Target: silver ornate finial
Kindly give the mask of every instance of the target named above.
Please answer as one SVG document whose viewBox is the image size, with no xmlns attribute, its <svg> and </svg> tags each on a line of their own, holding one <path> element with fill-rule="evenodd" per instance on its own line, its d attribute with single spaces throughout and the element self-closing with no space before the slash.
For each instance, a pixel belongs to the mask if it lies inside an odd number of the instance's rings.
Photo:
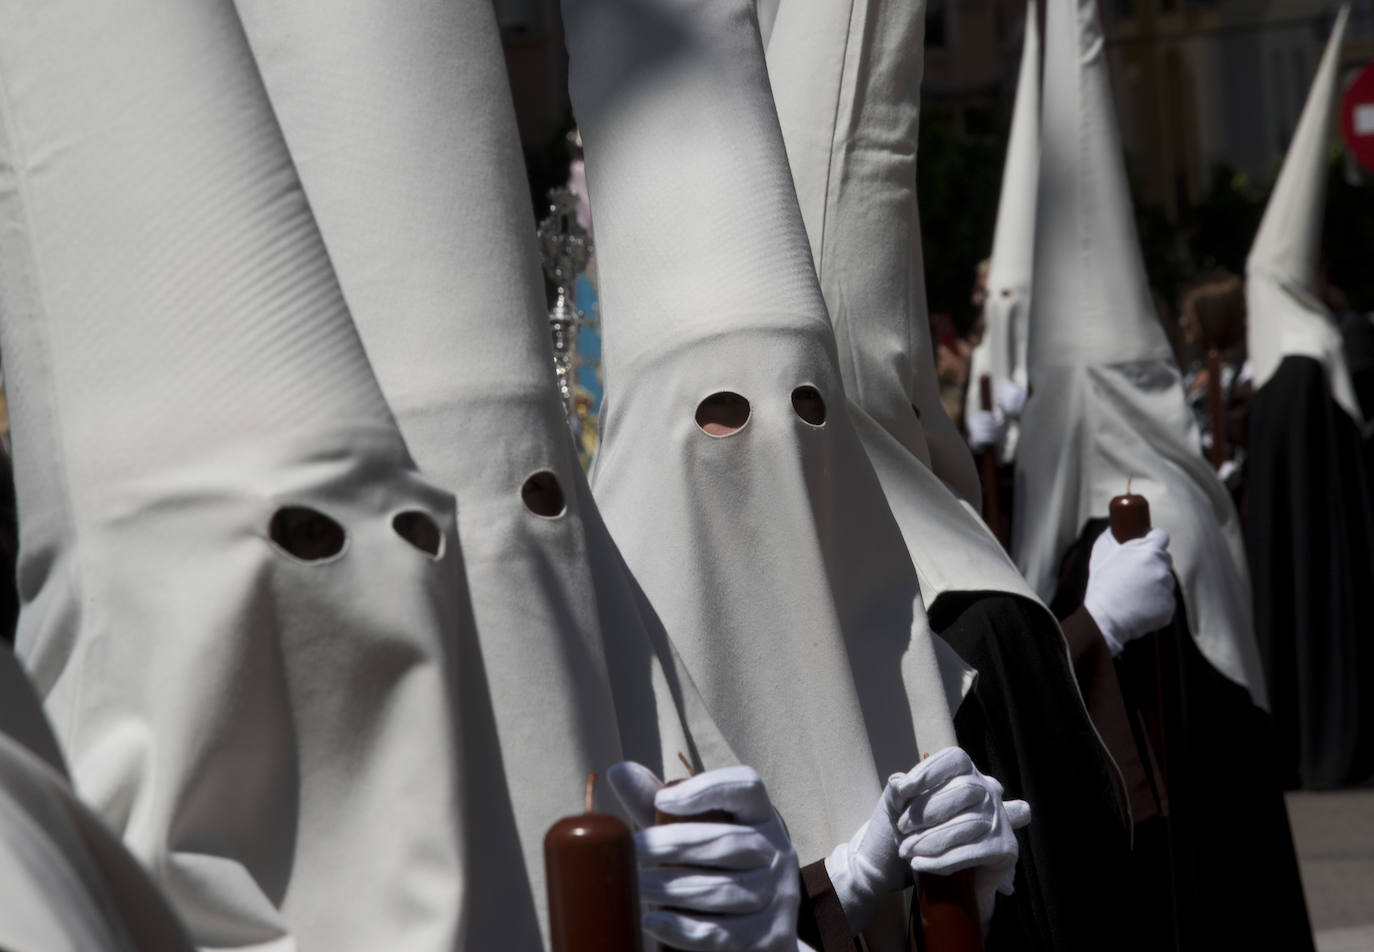
<svg viewBox="0 0 1374 952">
<path fill-rule="evenodd" d="M 569 423 L 577 419 L 574 408 L 574 397 L 577 333 L 583 316 L 576 306 L 574 288 L 577 277 L 586 269 L 592 252 L 591 239 L 577 220 L 578 197 L 565 187 L 548 191 L 549 213 L 539 224 L 537 232 L 544 270 L 555 286 L 555 300 L 549 312 L 549 319 L 554 351 L 554 369 Z"/>
</svg>

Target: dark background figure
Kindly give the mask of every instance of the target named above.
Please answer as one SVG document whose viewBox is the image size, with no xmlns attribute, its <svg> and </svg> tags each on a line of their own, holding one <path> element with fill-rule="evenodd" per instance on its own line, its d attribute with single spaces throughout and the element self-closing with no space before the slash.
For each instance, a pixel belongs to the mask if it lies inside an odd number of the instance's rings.
<svg viewBox="0 0 1374 952">
<path fill-rule="evenodd" d="M 1061 620 L 1090 713 L 1120 766 L 1131 794 L 1135 831 L 1130 889 L 1142 904 L 1143 948 L 1193 950 L 1237 948 L 1313 950 L 1313 940 L 1274 751 L 1273 724 L 1244 688 L 1222 675 L 1199 651 L 1190 630 L 1181 587 L 1177 587 L 1174 617 L 1164 629 L 1130 643 L 1114 661 L 1094 620 L 1084 607 L 1092 546 L 1107 527 L 1105 517 L 1087 522 L 1077 542 L 1065 553 L 1052 609 Z"/>
</svg>

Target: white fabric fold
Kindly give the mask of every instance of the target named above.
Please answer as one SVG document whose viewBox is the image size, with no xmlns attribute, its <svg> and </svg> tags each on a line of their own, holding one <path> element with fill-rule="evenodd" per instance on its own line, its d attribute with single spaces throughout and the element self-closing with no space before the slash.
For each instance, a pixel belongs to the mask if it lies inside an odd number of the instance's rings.
<svg viewBox="0 0 1374 952">
<path fill-rule="evenodd" d="M 1340 55 L 1350 11 L 1349 3 L 1342 4 L 1246 264 L 1247 346 L 1257 390 L 1265 384 L 1286 356 L 1306 356 L 1318 361 L 1325 371 L 1333 398 L 1368 433 L 1374 430 L 1374 421 L 1365 421 L 1351 382 L 1340 331 L 1319 294 L 1318 276 L 1331 123 L 1339 94 Z"/>
<path fill-rule="evenodd" d="M 1053 597 L 1061 558 L 1090 518 L 1107 516 L 1111 498 L 1131 488 L 1148 499 L 1154 524 L 1168 531 L 1175 570 L 1182 586 L 1190 630 L 1202 654 L 1224 675 L 1248 689 L 1257 704 L 1265 706 L 1264 681 L 1253 630 L 1248 572 L 1237 515 L 1226 490 L 1202 456 L 1198 431 L 1185 399 L 1180 376 L 1152 303 L 1134 225 L 1096 0 L 1047 0 L 1044 95 L 1029 353 L 1031 394 L 1022 417 L 1012 551 L 1018 565 L 1043 599 Z"/>
<path fill-rule="evenodd" d="M 465 610 L 453 498 L 418 477 L 372 376 L 230 3 L 124 3 L 115 8 L 55 0 L 0 3 L 0 330 L 6 362 L 21 530 L 19 651 L 32 674 L 69 762 L 75 787 L 152 873 L 198 946 L 215 948 L 452 949 L 459 940 L 466 890 L 459 812 L 463 795 L 457 711 L 457 633 Z M 405 536 L 399 525 L 425 526 L 432 552 Z"/>
<path fill-rule="evenodd" d="M 769 70 L 799 201 L 836 336 L 841 371 L 852 402 L 864 410 L 930 468 L 953 493 L 976 508 L 981 505 L 981 485 L 968 447 L 941 405 L 928 316 L 919 216 L 914 190 L 916 134 L 923 67 L 924 1 L 898 5 L 887 11 L 868 3 L 790 3 L 782 3 L 768 41 Z M 873 216 L 874 233 L 861 243 L 854 240 L 867 216 Z"/>
<path fill-rule="evenodd" d="M 468 760 L 505 773 L 523 854 L 494 848 L 481 856 L 482 876 L 527 876 L 535 910 L 544 918 L 543 836 L 558 818 L 575 811 L 586 774 L 630 757 L 660 772 L 677 768 L 679 750 L 716 768 L 733 762 L 604 528 L 579 466 L 556 387 L 530 204 L 496 19 L 486 0 L 426 0 L 399 10 L 387 0 L 312 0 L 283 6 L 270 0 L 236 0 L 246 32 L 350 309 L 379 381 L 422 472 L 456 495 L 465 568 L 501 749 L 471 752 Z M 515 906 L 508 900 L 471 910 L 469 940 L 477 948 L 506 944 Z M 534 512 L 521 500 L 525 481 L 542 472 L 563 493 L 562 511 Z"/>
<path fill-rule="evenodd" d="M 99 819 L 78 801 L 71 789 L 51 733 L 31 686 L 8 648 L 0 646 L 0 907 L 0 947 L 12 952 L 81 952 L 93 949 L 128 952 L 153 949 L 178 952 L 192 948 L 179 924 L 144 872 Z"/>
<path fill-rule="evenodd" d="M 937 387 L 933 364 L 916 342 L 929 336 L 920 273 L 920 238 L 915 179 L 925 5 L 904 0 L 787 0 L 782 4 L 766 51 L 772 86 L 815 267 L 840 349 L 841 368 L 855 426 L 903 534 L 927 608 L 948 591 L 1000 591 L 1037 599 L 973 507 L 942 482 L 928 437 L 929 413 L 912 411 L 922 384 Z"/>
<path fill-rule="evenodd" d="M 978 381 L 985 374 L 996 380 L 1011 380 L 1025 390 L 1028 385 L 1027 359 L 1029 307 L 1033 274 L 1037 183 L 1040 148 L 1040 76 L 1041 66 L 1038 6 L 1036 0 L 1029 0 L 1026 8 L 1022 54 L 999 201 L 992 251 L 986 282 L 983 337 L 971 355 L 969 383 L 965 408 L 966 420 L 981 409 Z M 1020 432 L 1019 419 L 1009 419 L 996 404 L 992 411 L 1008 425 L 998 456 L 1004 464 L 1013 460 Z"/>
<path fill-rule="evenodd" d="M 564 0 L 572 96 L 582 134 L 597 234 L 607 400 L 593 486 L 609 525 L 736 754 L 760 773 L 805 863 L 820 858 L 862 823 L 885 778 L 953 740 L 949 711 L 915 573 L 846 409 L 833 338 L 806 242 L 770 92 L 752 0 Z M 747 421 L 730 435 L 710 436 L 693 419 L 706 398 L 725 391 L 748 400 Z"/>
</svg>

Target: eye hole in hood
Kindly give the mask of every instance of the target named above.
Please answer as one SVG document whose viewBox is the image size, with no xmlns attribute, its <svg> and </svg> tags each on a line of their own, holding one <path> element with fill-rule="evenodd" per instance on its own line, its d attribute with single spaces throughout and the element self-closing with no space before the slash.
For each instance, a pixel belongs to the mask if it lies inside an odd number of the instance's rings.
<svg viewBox="0 0 1374 952">
<path fill-rule="evenodd" d="M 303 506 L 286 506 L 277 510 L 269 523 L 269 535 L 274 544 L 287 554 L 304 562 L 316 562 L 333 558 L 342 552 L 347 542 L 347 533 L 341 525 L 330 517 L 314 509 Z"/>
<path fill-rule="evenodd" d="M 815 387 L 808 385 L 802 385 L 793 390 L 791 397 L 794 410 L 801 419 L 812 426 L 820 427 L 826 422 L 826 407 L 823 397 Z"/>
<path fill-rule="evenodd" d="M 431 517 L 421 511 L 409 510 L 397 514 L 392 521 L 392 526 L 398 535 L 419 550 L 432 558 L 438 559 L 443 550 L 443 533 Z"/>
<path fill-rule="evenodd" d="M 535 473 L 526 479 L 521 489 L 521 496 L 525 506 L 532 513 L 541 517 L 552 518 L 562 515 L 566 508 L 566 503 L 564 495 L 556 475 L 552 471 L 543 470 Z"/>
<path fill-rule="evenodd" d="M 728 391 L 722 391 L 710 395 L 701 401 L 695 413 L 695 420 L 698 426 L 709 435 L 717 437 L 729 436 L 738 431 L 747 423 L 750 416 L 750 405 L 748 400 L 739 394 Z"/>
</svg>

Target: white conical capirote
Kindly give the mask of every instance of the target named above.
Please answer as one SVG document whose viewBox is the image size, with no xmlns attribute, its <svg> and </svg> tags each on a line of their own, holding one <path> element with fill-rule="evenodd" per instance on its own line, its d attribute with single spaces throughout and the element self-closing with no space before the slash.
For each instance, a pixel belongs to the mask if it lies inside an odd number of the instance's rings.
<svg viewBox="0 0 1374 952">
<path fill-rule="evenodd" d="M 1023 48 L 986 285 L 983 338 L 973 352 L 965 408 L 966 418 L 981 410 L 979 380 L 985 373 L 994 381 L 1011 380 L 1025 390 L 1028 383 L 1027 356 L 1029 313 L 1034 261 L 1036 206 L 1040 149 L 1040 91 L 1041 47 L 1037 0 L 1029 0 L 1026 11 Z M 1019 421 L 1009 420 L 1001 452 L 1002 461 L 1013 460 L 1019 435 Z M 1001 419 L 1002 411 L 994 406 L 994 411 Z"/>
<path fill-rule="evenodd" d="M 236 43 L 195 69 L 195 33 L 206 20 L 233 31 L 232 12 L 201 3 L 155 27 L 131 16 L 129 49 L 162 42 L 168 52 L 138 71 L 104 48 L 65 87 L 49 81 L 55 67 L 38 53 L 70 12 L 60 3 L 30 17 L 11 15 L 6 39 L 24 52 L 10 60 L 11 92 L 7 153 L 38 165 L 31 173 L 12 162 L 5 217 L 26 227 L 8 229 L 4 282 L 9 314 L 47 313 L 43 340 L 6 342 L 7 377 L 15 435 L 16 482 L 21 505 L 32 511 L 37 497 L 103 491 L 154 466 L 194 459 L 232 439 L 346 421 L 392 423 L 346 312 L 322 245 L 296 239 L 314 226 L 269 111 L 246 108 L 201 109 L 201 100 L 225 102 L 236 96 L 257 105 L 251 61 L 238 62 Z M 109 84 L 100 100 L 110 113 L 83 104 L 78 89 L 104 69 L 127 75 Z M 44 153 L 69 137 L 100 136 L 105 148 L 62 150 L 60 158 Z M 62 361 L 35 378 L 42 360 L 19 352 L 49 347 Z M 139 102 L 164 79 L 184 87 L 147 105 Z M 135 168 L 140 161 L 148 171 L 117 182 L 122 163 Z M 115 312 L 119 320 L 79 320 L 65 315 Z M 245 67 L 244 79 L 225 83 L 215 73 Z M 48 184 L 60 181 L 64 194 L 46 205 Z M 71 47 L 90 41 L 86 30 L 72 31 Z M 12 320 L 10 336 L 27 334 L 28 325 Z M 57 463 L 67 485 L 47 476 Z M 281 256 L 282 243 L 292 247 L 289 267 Z M 100 121 L 124 112 L 127 122 Z"/>
<path fill-rule="evenodd" d="M 980 494 L 971 456 L 940 403 L 927 313 L 915 179 L 916 147 L 923 66 L 924 1 L 895 6 L 848 1 L 839 3 L 782 3 L 768 41 L 769 71 L 798 197 L 835 334 L 842 373 L 850 399 L 937 473 L 956 492 L 977 506 Z"/>
<path fill-rule="evenodd" d="M 1047 601 L 1054 595 L 1061 558 L 1091 518 L 1107 516 L 1111 498 L 1125 492 L 1128 478 L 1150 503 L 1154 524 L 1167 530 L 1193 636 L 1204 656 L 1225 675 L 1248 689 L 1257 703 L 1265 704 L 1264 680 L 1253 632 L 1247 564 L 1237 515 L 1227 492 L 1201 454 L 1199 434 L 1184 395 L 1180 375 L 1151 302 L 1137 237 L 1120 147 L 1096 0 L 1047 0 L 1043 115 L 1029 353 L 1031 396 L 1024 411 L 1018 452 L 1013 557 L 1033 587 Z"/>
<path fill-rule="evenodd" d="M 1026 8 L 1023 47 L 998 207 L 992 251 L 987 278 L 989 294 L 997 293 L 1004 288 L 1029 290 L 1033 274 L 1036 201 L 1040 150 L 1040 104 L 1041 42 L 1037 1 L 1029 0 Z"/>
<path fill-rule="evenodd" d="M 488 869 L 504 863 L 528 878 L 535 910 L 544 915 L 543 836 L 574 805 L 569 795 L 593 771 L 630 756 L 658 770 L 676 766 L 676 751 L 696 753 L 677 720 L 674 698 L 622 563 L 603 527 L 578 464 L 556 385 L 529 199 L 496 19 L 486 0 L 429 0 L 399 12 L 386 0 L 323 0 L 292 4 L 238 0 L 245 27 L 356 324 L 403 433 L 423 470 L 459 498 L 459 522 L 476 626 L 501 743 L 496 762 L 504 770 L 524 851 L 490 854 Z M 522 500 L 522 486 L 536 472 L 551 476 L 565 493 L 562 513 L 537 515 Z M 478 935 L 498 943 L 502 925 L 517 913 L 507 904 L 472 912 Z M 702 754 L 713 767 L 728 764 L 728 753 L 711 744 Z"/>
<path fill-rule="evenodd" d="M 1106 49 L 1095 0 L 1047 3 L 1046 38 L 1041 129 L 1041 143 L 1029 362 L 1030 378 L 1036 382 L 1047 368 L 1169 358 L 1171 351 L 1154 307 L 1138 239 L 1112 95 Z"/>
<path fill-rule="evenodd" d="M 199 947 L 454 948 L 466 898 L 453 646 L 462 599 L 452 497 L 418 478 L 370 370 L 231 4 L 131 2 L 108 8 L 59 0 L 0 5 L 0 316 L 19 476 L 21 613 L 17 643 L 61 739 L 75 786 L 159 882 Z M 437 530 L 438 552 L 421 552 L 392 527 L 402 511 Z M 336 545 L 324 555 L 308 534 L 332 524 Z"/>
<path fill-rule="evenodd" d="M 582 135 L 596 235 L 608 401 L 592 484 L 612 532 L 661 617 L 734 752 L 761 773 L 805 863 L 822 857 L 866 819 L 889 766 L 953 740 L 949 709 L 913 568 L 847 412 L 829 322 L 815 274 L 772 101 L 752 0 L 564 0 L 572 100 Z M 748 400 L 748 420 L 731 435 L 709 436 L 693 419 L 708 397 L 726 390 Z"/>
<path fill-rule="evenodd" d="M 1322 362 L 1334 400 L 1359 424 L 1367 426 L 1350 380 L 1341 335 L 1319 294 L 1318 281 L 1331 123 L 1339 92 L 1340 54 L 1350 10 L 1345 3 L 1338 13 L 1302 113 L 1246 263 L 1248 319 L 1247 344 L 1256 390 L 1265 384 L 1287 355 L 1307 356 Z"/>
<path fill-rule="evenodd" d="M 822 289 L 837 337 L 845 386 L 857 427 L 905 538 L 928 608 L 947 590 L 1001 590 L 1035 598 L 980 519 L 932 474 L 923 421 L 915 412 L 917 319 L 919 293 L 919 233 L 915 174 L 925 5 L 904 0 L 785 0 L 767 48 L 768 65 L 789 160 Z"/>
<path fill-rule="evenodd" d="M 596 36 L 599 63 L 583 62 L 570 76 L 576 115 L 587 152 L 587 173 L 596 224 L 598 268 L 607 260 L 632 262 L 599 288 L 604 333 L 603 364 L 609 393 L 623 368 L 659 350 L 758 323 L 764 314 L 787 324 L 808 324 L 830 338 L 823 300 L 815 281 L 804 232 L 797 225 L 796 199 L 786 164 L 775 161 L 783 152 L 761 54 L 753 7 L 739 2 L 694 5 L 672 0 L 630 0 L 622 11 L 604 0 L 565 3 L 578 35 Z M 587 145 L 586 126 L 601 130 L 594 145 Z M 617 223 L 606 235 L 602 223 L 609 219 Z"/>
</svg>

